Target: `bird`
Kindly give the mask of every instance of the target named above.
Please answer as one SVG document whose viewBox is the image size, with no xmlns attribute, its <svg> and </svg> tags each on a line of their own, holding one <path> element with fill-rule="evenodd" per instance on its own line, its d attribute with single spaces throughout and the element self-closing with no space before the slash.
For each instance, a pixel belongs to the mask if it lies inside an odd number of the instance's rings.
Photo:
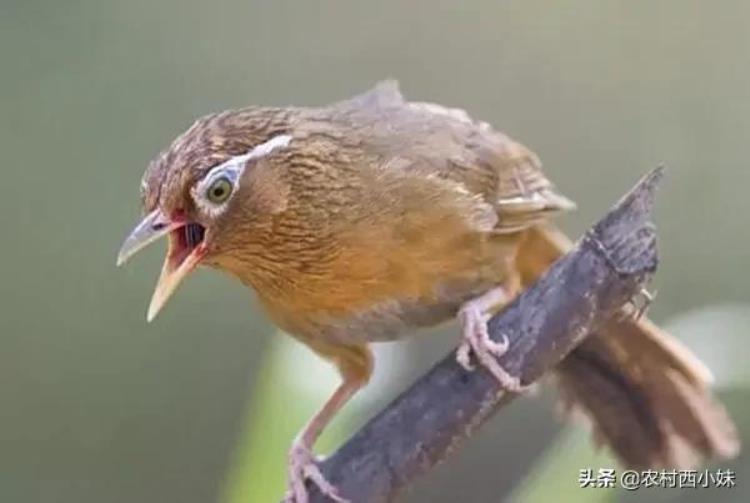
<svg viewBox="0 0 750 503">
<path fill-rule="evenodd" d="M 488 371 L 504 391 L 520 393 L 529 385 L 505 370 L 496 359 L 507 349 L 507 341 L 493 342 L 487 334 L 487 321 L 574 245 L 554 224 L 553 217 L 576 207 L 546 176 L 536 153 L 463 110 L 404 98 L 395 80 L 382 82 L 351 98 L 322 107 L 250 107 L 211 114 L 199 119 L 149 164 L 141 180 L 142 219 L 125 240 L 118 255 L 119 266 L 150 243 L 167 236 L 167 254 L 146 316 L 151 322 L 190 271 L 201 265 L 226 272 L 253 290 L 271 321 L 337 368 L 342 382 L 296 436 L 289 451 L 286 502 L 307 503 L 310 482 L 335 502 L 350 501 L 323 476 L 313 450 L 316 439 L 346 402 L 367 383 L 375 368 L 371 344 L 405 338 L 418 329 L 458 319 L 461 333 L 455 359 L 469 371 Z M 607 445 L 625 467 L 689 467 L 712 458 L 732 458 L 740 448 L 732 418 L 710 390 L 711 374 L 705 365 L 685 346 L 645 317 L 617 317 L 584 340 L 553 372 L 565 408 L 588 420 L 598 443 Z"/>
</svg>

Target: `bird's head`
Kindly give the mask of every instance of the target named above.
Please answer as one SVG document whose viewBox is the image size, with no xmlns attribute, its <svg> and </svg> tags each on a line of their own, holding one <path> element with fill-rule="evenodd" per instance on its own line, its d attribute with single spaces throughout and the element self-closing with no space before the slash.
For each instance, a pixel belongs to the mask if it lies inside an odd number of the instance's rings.
<svg viewBox="0 0 750 503">
<path fill-rule="evenodd" d="M 242 240 L 251 236 L 253 226 L 261 227 L 270 220 L 270 216 L 284 210 L 286 202 L 285 186 L 278 166 L 282 164 L 292 138 L 274 110 L 264 109 L 248 109 L 212 115 L 199 120 L 176 140 L 150 164 L 143 177 L 141 188 L 144 217 L 125 240 L 118 254 L 117 263 L 121 266 L 138 251 L 163 236 L 168 236 L 168 251 L 147 314 L 149 322 L 155 317 L 185 277 L 200 264 L 220 265 L 247 248 Z"/>
</svg>

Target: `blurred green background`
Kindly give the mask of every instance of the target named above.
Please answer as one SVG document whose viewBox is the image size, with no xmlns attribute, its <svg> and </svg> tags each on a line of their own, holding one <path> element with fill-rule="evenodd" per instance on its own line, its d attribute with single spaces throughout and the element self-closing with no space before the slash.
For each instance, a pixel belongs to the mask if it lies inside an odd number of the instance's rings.
<svg viewBox="0 0 750 503">
<path fill-rule="evenodd" d="M 657 208 L 662 264 L 655 283 L 660 295 L 651 312 L 707 360 L 747 440 L 750 424 L 748 353 L 750 236 L 748 230 L 748 135 L 750 131 L 750 3 L 742 1 L 476 2 L 313 2 L 187 1 L 0 0 L 0 215 L 3 231 L 0 261 L 0 501 L 14 503 L 65 502 L 276 502 L 283 491 L 285 450 L 295 432 L 336 383 L 335 373 L 288 339 L 277 336 L 246 290 L 221 275 L 201 270 L 187 282 L 156 323 L 145 325 L 145 310 L 163 255 L 157 246 L 124 270 L 114 269 L 115 250 L 138 216 L 138 182 L 147 162 L 198 115 L 248 104 L 324 104 L 364 90 L 380 78 L 398 77 L 407 96 L 462 107 L 536 149 L 561 190 L 579 202 L 580 211 L 562 222 L 576 236 L 647 170 L 662 161 L 671 166 Z M 576 488 L 579 468 L 613 465 L 606 456 L 594 456 L 585 433 L 557 422 L 552 395 L 520 400 L 493 420 L 460 453 L 421 480 L 402 499 L 409 502 L 580 501 L 706 501 L 706 492 L 642 490 L 634 493 Z M 375 384 L 355 400 L 324 439 L 321 451 L 327 451 L 457 342 L 455 330 L 443 328 L 438 335 L 382 348 Z M 738 488 L 710 493 L 713 501 L 749 501 L 750 460 L 745 454 L 728 466 L 737 470 Z"/>
</svg>

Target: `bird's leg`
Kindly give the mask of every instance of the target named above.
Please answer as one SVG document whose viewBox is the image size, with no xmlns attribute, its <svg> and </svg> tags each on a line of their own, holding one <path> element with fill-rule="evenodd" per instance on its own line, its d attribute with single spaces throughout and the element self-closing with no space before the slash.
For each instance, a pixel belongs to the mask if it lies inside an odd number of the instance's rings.
<svg viewBox="0 0 750 503">
<path fill-rule="evenodd" d="M 311 419 L 294 440 L 288 456 L 288 469 L 289 485 L 287 501 L 297 503 L 307 503 L 308 497 L 305 483 L 308 478 L 319 487 L 321 492 L 335 501 L 342 503 L 346 501 L 338 493 L 335 487 L 325 479 L 318 466 L 316 458 L 313 453 L 313 446 L 318 437 L 333 417 L 349 399 L 361 386 L 360 381 L 349 381 L 345 380 L 323 406 Z"/>
<path fill-rule="evenodd" d="M 372 372 L 372 356 L 367 346 L 348 346 L 336 350 L 329 348 L 318 352 L 323 356 L 333 359 L 338 365 L 343 381 L 336 390 L 308 422 L 295 439 L 289 452 L 288 463 L 288 488 L 285 500 L 288 503 L 307 503 L 309 499 L 306 486 L 307 479 L 313 482 L 324 495 L 339 503 L 348 503 L 348 501 L 339 495 L 338 491 L 322 474 L 313 453 L 314 444 L 322 432 L 336 414 L 360 388 L 366 384 Z M 323 348 L 312 347 L 317 350 Z"/>
<path fill-rule="evenodd" d="M 462 341 L 456 353 L 456 359 L 466 370 L 473 370 L 474 367 L 470 360 L 470 354 L 474 355 L 478 362 L 490 372 L 498 381 L 503 389 L 513 392 L 519 392 L 526 388 L 521 385 L 519 377 L 510 375 L 498 362 L 497 358 L 503 355 L 508 349 L 508 342 L 507 337 L 503 336 L 503 342 L 495 342 L 490 338 L 487 325 L 492 308 L 507 302 L 509 298 L 504 287 L 496 287 L 480 296 L 466 302 L 459 309 L 458 318 L 462 328 Z"/>
</svg>

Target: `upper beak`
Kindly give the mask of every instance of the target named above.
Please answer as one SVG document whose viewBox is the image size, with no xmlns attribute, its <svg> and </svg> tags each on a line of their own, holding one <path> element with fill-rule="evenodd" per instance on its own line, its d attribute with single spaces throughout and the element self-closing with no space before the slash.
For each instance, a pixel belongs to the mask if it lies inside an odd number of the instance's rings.
<svg viewBox="0 0 750 503">
<path fill-rule="evenodd" d="M 203 240 L 203 228 L 180 218 L 169 218 L 161 211 L 157 209 L 146 216 L 133 230 L 125 240 L 118 254 L 117 265 L 121 266 L 140 250 L 165 235 L 169 236 L 168 251 L 147 314 L 147 321 L 152 321 L 169 299 L 182 281 L 199 263 L 204 256 L 206 249 Z"/>
</svg>

